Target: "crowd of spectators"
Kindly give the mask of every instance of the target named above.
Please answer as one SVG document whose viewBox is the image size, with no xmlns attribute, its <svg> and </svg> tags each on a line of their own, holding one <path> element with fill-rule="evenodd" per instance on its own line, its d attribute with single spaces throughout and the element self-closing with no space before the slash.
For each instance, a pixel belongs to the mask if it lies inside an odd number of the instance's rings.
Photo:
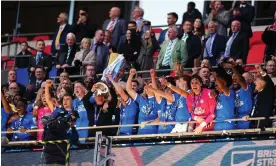
<svg viewBox="0 0 276 166">
<path fill-rule="evenodd" d="M 92 24 L 89 18 L 87 9 L 80 9 L 78 21 L 72 25 L 67 24 L 68 18 L 67 13 L 60 13 L 57 19 L 59 26 L 55 33 L 52 44 L 52 56 L 44 53 L 45 45 L 44 40 L 37 40 L 35 46 L 37 53 L 29 58 L 19 57 L 15 64 L 15 68 L 28 68 L 29 76 L 29 83 L 26 87 L 16 82 L 16 70 L 10 70 L 8 74 L 8 82 L 2 86 L 1 130 L 7 132 L 1 134 L 12 140 L 20 140 L 42 139 L 42 132 L 35 133 L 26 131 L 37 128 L 43 129 L 42 117 L 53 112 L 68 111 L 66 112 L 77 111 L 79 116 L 74 126 L 78 127 L 136 124 L 142 124 L 139 128 L 132 127 L 106 128 L 101 130 L 106 135 L 121 135 L 170 133 L 194 131 L 198 133 L 213 130 L 226 130 L 256 128 L 264 129 L 272 126 L 272 120 L 268 118 L 274 115 L 275 103 L 276 68 L 275 64 L 276 48 L 276 13 L 274 17 L 275 22 L 264 30 L 262 38 L 266 45 L 264 66 L 256 65 L 252 73 L 245 66 L 249 49 L 249 40 L 252 35 L 251 23 L 254 19 L 255 8 L 245 1 L 241 1 L 238 6 L 230 10 L 224 10 L 223 1 L 212 1 L 208 17 L 204 21 L 201 13 L 197 10 L 194 2 L 189 2 L 180 27 L 175 26 L 179 16 L 173 12 L 167 13 L 167 20 L 168 28 L 163 30 L 157 40 L 151 26 L 151 21 L 143 19 L 144 11 L 141 7 L 135 7 L 132 14 L 133 20 L 127 22 L 120 17 L 120 8 L 112 7 L 109 13 L 109 19 L 105 20 L 102 27 Z M 114 78 L 114 73 L 107 73 L 102 76 L 108 81 L 102 81 L 97 74 L 102 74 L 107 67 L 115 62 L 122 55 L 124 59 L 124 64 Z M 95 130 L 78 130 L 79 136 L 83 138 L 95 135 Z M 18 55 L 29 55 L 28 42 L 22 42 L 21 51 Z M 57 70 L 58 80 L 54 81 L 50 80 L 48 74 L 54 66 Z M 248 117 L 264 117 L 267 118 L 259 123 L 248 121 Z M 150 70 L 150 73 L 137 74 L 135 70 Z M 196 125 L 179 123 L 192 120 L 196 121 Z M 153 62 L 153 54 L 159 52 L 156 63 Z M 224 120 L 237 118 L 243 121 L 231 122 Z M 71 78 L 72 75 L 78 75 L 82 71 L 80 79 Z M 180 122 L 175 125 L 168 125 L 164 122 Z M 158 123 L 161 125 L 147 125 Z M 128 72 L 128 76 L 123 73 Z"/>
</svg>

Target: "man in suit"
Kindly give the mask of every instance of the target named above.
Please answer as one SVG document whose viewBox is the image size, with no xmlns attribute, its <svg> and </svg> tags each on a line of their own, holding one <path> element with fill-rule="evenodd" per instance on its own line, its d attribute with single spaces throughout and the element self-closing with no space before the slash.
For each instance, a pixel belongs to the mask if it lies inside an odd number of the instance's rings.
<svg viewBox="0 0 276 166">
<path fill-rule="evenodd" d="M 120 8 L 116 7 L 112 7 L 109 13 L 109 15 L 110 19 L 104 21 L 102 28 L 104 30 L 108 30 L 112 32 L 112 36 L 111 45 L 117 47 L 121 36 L 125 35 L 126 31 L 126 21 L 122 19 L 119 18 L 120 14 Z"/>
<path fill-rule="evenodd" d="M 107 47 L 111 46 L 112 35 L 111 31 L 107 30 L 103 33 L 106 33 L 104 35 L 104 39 L 103 43 L 107 46 L 109 46 Z"/>
<path fill-rule="evenodd" d="M 174 12 L 171 12 L 167 14 L 167 21 L 168 27 L 172 26 L 176 26 L 175 25 L 178 19 L 178 15 Z M 160 44 L 161 44 L 166 40 L 168 40 L 168 34 L 167 36 L 168 32 L 168 28 L 163 30 L 162 30 L 159 37 L 158 42 Z"/>
<path fill-rule="evenodd" d="M 54 35 L 51 47 L 51 51 L 52 55 L 54 55 L 63 47 L 60 47 L 64 44 L 65 44 L 66 39 L 66 35 L 68 34 L 70 29 L 70 25 L 66 22 L 68 22 L 68 17 L 67 13 L 60 13 L 58 17 L 57 18 L 57 23 L 59 24 L 59 28 L 56 31 Z"/>
<path fill-rule="evenodd" d="M 133 21 L 135 21 L 137 26 L 137 30 L 141 32 L 142 32 L 142 25 L 144 20 L 143 18 L 144 14 L 144 10 L 143 9 L 139 7 L 135 7 L 132 14 Z"/>
<path fill-rule="evenodd" d="M 250 38 L 253 36 L 253 35 L 251 27 L 251 24 L 255 16 L 255 8 L 245 1 L 240 1 L 240 5 L 236 8 L 234 9 L 232 14 L 233 14 L 232 20 L 236 20 L 240 21 L 241 25 L 241 27 L 240 31 L 245 33 L 249 39 Z M 230 32 L 230 36 L 232 34 L 231 30 Z"/>
<path fill-rule="evenodd" d="M 188 54 L 186 44 L 177 38 L 178 34 L 178 30 L 176 26 L 173 26 L 168 29 L 168 36 L 169 40 L 166 41 L 161 45 L 161 49 L 159 53 L 157 62 L 156 67 L 156 69 L 173 69 L 174 63 L 180 63 L 181 66 L 185 67 L 188 60 Z M 163 74 L 167 75 L 168 74 L 167 72 L 163 73 Z"/>
<path fill-rule="evenodd" d="M 198 58 L 201 54 L 202 48 L 201 43 L 201 39 L 197 36 L 195 36 L 192 32 L 192 23 L 190 20 L 186 20 L 184 23 L 183 28 L 183 34 L 179 36 L 181 40 L 185 43 L 186 48 L 188 52 L 188 61 L 185 65 L 185 67 L 194 67 L 194 60 Z"/>
<path fill-rule="evenodd" d="M 83 38 L 93 38 L 96 30 L 97 30 L 98 26 L 95 24 L 91 24 L 89 21 L 88 13 L 88 9 L 87 8 L 83 8 L 79 10 L 79 17 L 77 22 L 71 26 L 70 32 L 74 33 L 76 36 L 76 42 L 79 43 L 80 43 Z"/>
<path fill-rule="evenodd" d="M 226 38 L 223 36 L 218 34 L 216 28 L 217 26 L 215 21 L 210 21 L 208 25 L 209 37 L 203 42 L 205 43 L 203 57 L 204 59 L 208 59 L 212 66 L 216 66 L 221 56 L 223 56 L 223 55 L 225 51 L 226 42 Z"/>
<path fill-rule="evenodd" d="M 216 30 L 217 34 L 222 35 L 226 37 L 227 37 L 227 29 L 229 25 L 230 17 L 230 12 L 229 12 L 222 7 L 222 2 L 220 1 L 215 1 L 215 5 L 213 10 L 211 12 L 208 17 L 204 22 L 205 25 L 209 25 L 207 24 L 211 21 L 216 21 L 217 23 Z"/>
<path fill-rule="evenodd" d="M 16 79 L 17 76 L 15 70 L 10 70 L 8 73 L 8 82 L 6 84 L 2 85 L 2 89 L 5 88 L 9 88 L 9 85 L 14 82 L 17 84 L 18 88 L 19 88 L 18 91 L 19 95 L 22 96 L 24 95 L 26 91 L 26 87 L 25 86 L 18 83 L 16 83 Z"/>
<path fill-rule="evenodd" d="M 107 64 L 109 51 L 108 46 L 107 46 L 103 43 L 104 37 L 104 31 L 100 29 L 96 31 L 95 36 L 92 40 L 90 50 L 92 50 L 96 55 L 96 67 L 97 73 L 102 73 L 105 68 L 106 68 Z"/>
<path fill-rule="evenodd" d="M 246 62 L 249 49 L 249 40 L 246 34 L 240 31 L 241 25 L 242 24 L 238 21 L 233 21 L 231 25 L 231 31 L 233 32 L 231 36 L 228 40 L 226 44 L 226 48 L 225 50 L 224 57 L 230 57 L 234 59 L 234 60 L 238 59 L 242 59 L 245 63 Z"/>
<path fill-rule="evenodd" d="M 28 101 L 33 101 L 36 97 L 36 92 L 38 92 L 39 88 L 40 90 L 42 84 L 45 80 L 45 74 L 46 76 L 44 68 L 41 66 L 37 66 L 35 69 L 35 77 L 34 79 L 30 79 L 30 83 L 27 87 L 27 90 L 26 97 Z"/>
<path fill-rule="evenodd" d="M 56 67 L 58 71 L 58 75 L 64 71 L 65 69 L 69 74 L 71 73 L 72 75 L 71 69 L 73 68 L 69 68 L 67 67 L 71 66 L 73 60 L 77 51 L 76 39 L 74 34 L 72 33 L 68 33 L 66 39 L 66 43 L 64 47 L 59 51 L 56 60 Z"/>
<path fill-rule="evenodd" d="M 44 67 L 44 68 L 47 73 L 46 72 L 46 76 L 48 72 L 51 71 L 52 67 L 52 56 L 47 54 L 43 52 L 45 48 L 45 42 L 42 40 L 37 40 L 36 43 L 36 48 L 37 52 L 36 55 L 32 56 L 30 59 L 29 71 L 31 75 L 32 78 L 34 78 L 35 67 L 40 66 Z"/>
<path fill-rule="evenodd" d="M 197 5 L 193 2 L 189 2 L 187 5 L 187 13 L 186 11 L 183 15 L 183 17 L 181 25 L 183 25 L 186 20 L 191 20 L 192 22 L 197 18 L 198 18 L 202 19 L 202 15 L 199 11 L 199 10 L 195 8 L 196 6 Z"/>
</svg>

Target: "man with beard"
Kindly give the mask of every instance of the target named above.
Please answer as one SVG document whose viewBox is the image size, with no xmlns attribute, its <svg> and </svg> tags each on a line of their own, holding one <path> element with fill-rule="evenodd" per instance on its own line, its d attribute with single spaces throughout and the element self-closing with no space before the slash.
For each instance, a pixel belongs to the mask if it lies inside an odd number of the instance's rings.
<svg viewBox="0 0 276 166">
<path fill-rule="evenodd" d="M 236 118 L 241 118 L 245 120 L 247 120 L 248 119 L 250 114 L 251 114 L 252 108 L 252 89 L 247 85 L 245 80 L 242 76 L 242 75 L 239 71 L 240 66 L 236 66 L 230 63 L 223 63 L 223 67 L 232 69 L 233 73 L 232 89 L 234 90 L 235 94 L 235 110 Z M 250 122 L 248 121 L 238 121 L 236 124 L 236 129 L 248 129 L 249 127 Z"/>
</svg>

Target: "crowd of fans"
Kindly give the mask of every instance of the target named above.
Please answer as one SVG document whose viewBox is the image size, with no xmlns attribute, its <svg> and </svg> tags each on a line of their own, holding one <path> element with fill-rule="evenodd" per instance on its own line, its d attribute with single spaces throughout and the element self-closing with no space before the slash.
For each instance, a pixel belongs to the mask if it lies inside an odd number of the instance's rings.
<svg viewBox="0 0 276 166">
<path fill-rule="evenodd" d="M 180 27 L 175 26 L 179 16 L 173 12 L 167 14 L 168 28 L 163 30 L 157 40 L 151 28 L 151 22 L 143 19 L 144 11 L 141 7 L 134 8 L 132 15 L 134 20 L 127 22 L 120 18 L 120 9 L 116 7 L 111 8 L 109 15 L 110 19 L 104 21 L 102 29 L 88 21 L 88 9 L 79 9 L 79 20 L 71 26 L 67 22 L 67 13 L 60 13 L 57 19 L 59 26 L 54 36 L 52 44 L 52 55 L 48 55 L 44 52 L 45 44 L 44 40 L 37 40 L 35 45 L 37 53 L 28 59 L 19 56 L 16 61 L 15 68 L 28 68 L 30 81 L 27 87 L 16 82 L 16 70 L 10 70 L 8 74 L 8 82 L 2 86 L 1 130 L 7 132 L 1 134 L 12 140 L 20 140 L 42 139 L 42 132 L 26 132 L 33 129 L 43 129 L 42 116 L 63 111 L 69 112 L 78 111 L 79 117 L 75 123 L 76 127 L 140 124 L 139 128 L 131 127 L 109 128 L 93 130 L 79 130 L 78 135 L 83 138 L 95 135 L 95 131 L 100 130 L 106 135 L 122 135 L 168 133 L 194 131 L 198 133 L 205 131 L 218 130 L 224 130 L 272 127 L 272 120 L 268 118 L 274 115 L 275 103 L 276 68 L 275 64 L 276 48 L 276 13 L 273 25 L 266 28 L 263 34 L 263 40 L 266 45 L 264 67 L 256 64 L 254 72 L 248 72 L 245 66 L 249 48 L 249 39 L 252 35 L 251 23 L 254 19 L 255 8 L 245 1 L 241 1 L 237 7 L 228 11 L 224 9 L 222 1 L 211 1 L 210 6 L 211 12 L 204 21 L 201 14 L 195 7 L 195 3 L 189 2 Z M 115 77 L 113 72 L 104 74 L 105 81 L 101 80 L 97 74 L 101 74 L 107 66 L 115 62 L 122 53 L 125 63 Z M 48 79 L 48 74 L 54 66 L 56 67 L 59 78 L 56 82 Z M 20 55 L 29 55 L 28 42 L 22 42 Z M 259 123 L 252 121 L 248 121 L 248 117 L 266 117 Z M 70 78 L 70 75 L 78 75 L 81 71 L 85 71 L 80 79 Z M 159 54 L 155 65 L 153 61 L 153 55 L 157 50 Z M 135 70 L 150 70 L 150 73 L 137 74 Z M 180 122 L 187 122 L 192 120 L 197 121 L 195 125 Z M 235 122 L 226 119 L 243 119 Z M 166 124 L 166 122 L 179 122 L 175 124 Z M 124 73 L 128 70 L 128 77 Z M 173 76 L 169 70 L 174 71 Z M 157 123 L 161 125 L 151 125 Z M 208 30 L 203 29 L 207 26 Z"/>
</svg>

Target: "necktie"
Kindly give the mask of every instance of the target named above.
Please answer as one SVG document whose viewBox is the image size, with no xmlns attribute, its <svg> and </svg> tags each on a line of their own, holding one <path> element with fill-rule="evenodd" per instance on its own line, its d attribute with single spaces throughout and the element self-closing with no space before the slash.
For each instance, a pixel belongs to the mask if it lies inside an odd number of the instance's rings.
<svg viewBox="0 0 276 166">
<path fill-rule="evenodd" d="M 37 80 L 36 85 L 37 90 L 40 84 L 39 80 L 38 82 Z"/>
<path fill-rule="evenodd" d="M 188 38 L 188 34 L 184 33 L 182 39 L 181 40 L 185 42 L 186 42 L 187 38 Z"/>
<path fill-rule="evenodd" d="M 55 47 L 58 48 L 60 43 L 60 37 L 63 29 L 61 28 L 63 27 L 60 27 L 58 33 L 56 37 L 55 43 Z"/>
<path fill-rule="evenodd" d="M 226 48 L 225 52 L 224 57 L 229 57 L 230 56 L 230 52 L 231 46 L 233 42 L 234 38 L 235 40 L 236 33 L 233 33 L 229 40 L 227 41 Z"/>
<path fill-rule="evenodd" d="M 112 31 L 114 27 L 115 23 L 115 20 L 112 20 L 110 25 L 108 29 L 110 31 Z"/>
<path fill-rule="evenodd" d="M 170 41 L 170 42 L 166 50 L 166 51 L 162 64 L 162 66 L 169 66 L 169 64 L 170 62 L 172 49 L 173 41 Z"/>
<path fill-rule="evenodd" d="M 36 65 L 38 65 L 39 60 L 41 56 L 41 53 L 39 51 L 36 56 Z"/>
<path fill-rule="evenodd" d="M 68 47 L 68 51 L 66 61 L 66 64 L 68 60 L 71 52 L 71 47 Z"/>
<path fill-rule="evenodd" d="M 212 52 L 212 44 L 213 36 L 215 35 L 211 34 L 210 35 L 210 36 L 207 41 L 206 44 L 204 52 L 204 58 L 211 57 L 213 57 Z"/>
</svg>

